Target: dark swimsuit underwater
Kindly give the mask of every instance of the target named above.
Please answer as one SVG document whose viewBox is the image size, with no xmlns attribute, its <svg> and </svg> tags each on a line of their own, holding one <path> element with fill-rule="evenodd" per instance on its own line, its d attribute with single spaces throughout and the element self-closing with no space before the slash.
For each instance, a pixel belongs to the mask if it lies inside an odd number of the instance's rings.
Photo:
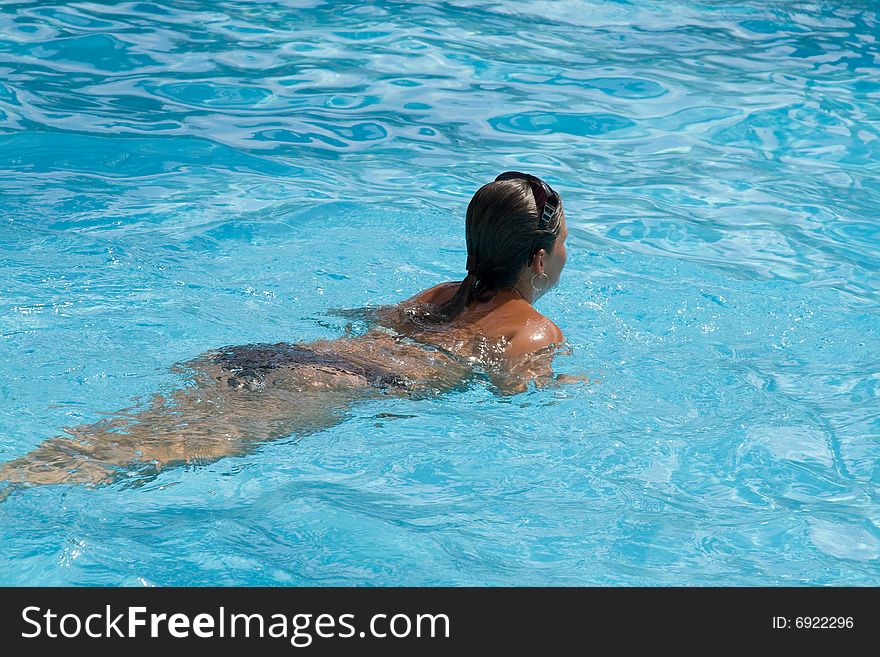
<svg viewBox="0 0 880 657">
<path fill-rule="evenodd" d="M 313 377 L 329 385 L 374 387 L 386 393 L 411 395 L 430 390 L 436 392 L 454 387 L 473 374 L 472 366 L 458 357 L 434 346 L 421 343 L 383 327 L 355 339 L 321 340 L 310 343 L 253 344 L 223 347 L 210 353 L 210 362 L 221 368 L 222 376 L 214 377 L 226 381 L 232 388 L 250 388 L 266 386 L 269 382 L 286 379 L 288 374 L 301 373 L 295 379 L 308 382 Z"/>
<path fill-rule="evenodd" d="M 302 365 L 306 365 L 341 375 L 352 375 L 364 378 L 370 385 L 382 388 L 407 388 L 410 384 L 405 378 L 370 364 L 358 364 L 338 354 L 318 352 L 303 344 L 278 343 L 274 344 L 255 344 L 225 347 L 219 350 L 212 359 L 230 373 L 227 382 L 230 387 L 258 384 L 265 381 L 270 374 L 283 368 L 292 368 Z"/>
</svg>

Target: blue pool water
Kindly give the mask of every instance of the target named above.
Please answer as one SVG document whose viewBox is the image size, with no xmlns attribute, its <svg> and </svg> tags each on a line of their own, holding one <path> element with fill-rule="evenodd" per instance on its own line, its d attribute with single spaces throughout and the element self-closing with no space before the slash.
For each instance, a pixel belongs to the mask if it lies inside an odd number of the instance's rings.
<svg viewBox="0 0 880 657">
<path fill-rule="evenodd" d="M 464 272 L 463 212 L 473 191 L 501 171 L 520 168 L 544 176 L 565 198 L 569 260 L 559 289 L 538 304 L 566 333 L 572 352 L 557 359 L 557 371 L 597 376 L 602 382 L 498 397 L 484 384 L 429 400 L 380 399 L 359 404 L 335 427 L 205 466 L 170 469 L 143 486 L 45 486 L 15 493 L 0 504 L 0 583 L 51 585 L 711 585 L 863 585 L 880 583 L 880 276 L 880 53 L 877 4 L 868 0 L 798 1 L 329 2 L 182 0 L 171 2 L 4 2 L 0 8 L 0 461 L 16 458 L 68 426 L 95 421 L 182 383 L 170 366 L 220 345 L 336 337 L 346 324 L 328 310 L 389 303 Z"/>
</svg>

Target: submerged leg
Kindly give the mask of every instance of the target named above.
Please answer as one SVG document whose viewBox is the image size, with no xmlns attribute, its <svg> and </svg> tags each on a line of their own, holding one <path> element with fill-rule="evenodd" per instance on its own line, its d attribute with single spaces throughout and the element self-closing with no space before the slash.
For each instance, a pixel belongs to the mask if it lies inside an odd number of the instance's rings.
<svg viewBox="0 0 880 657">
<path fill-rule="evenodd" d="M 67 436 L 50 438 L 21 458 L 0 465 L 0 481 L 36 484 L 65 483 L 108 483 L 139 469 L 157 471 L 171 465 L 186 463 L 207 463 L 229 455 L 242 454 L 260 442 L 285 436 L 311 433 L 335 424 L 354 401 L 375 396 L 378 391 L 361 381 L 343 379 L 312 368 L 303 367 L 275 377 L 254 389 L 231 387 L 223 377 L 201 377 L 195 386 L 177 390 L 167 399 L 157 395 L 150 407 L 134 413 L 120 412 L 117 417 L 66 429 Z"/>
</svg>

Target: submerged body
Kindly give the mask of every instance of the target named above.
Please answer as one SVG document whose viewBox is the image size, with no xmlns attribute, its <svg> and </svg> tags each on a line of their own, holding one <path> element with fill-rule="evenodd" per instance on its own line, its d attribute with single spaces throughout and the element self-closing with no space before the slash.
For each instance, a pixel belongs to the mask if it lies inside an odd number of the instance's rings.
<svg viewBox="0 0 880 657">
<path fill-rule="evenodd" d="M 60 483 L 107 483 L 116 479 L 149 476 L 172 464 L 209 462 L 228 455 L 242 454 L 258 443 L 286 436 L 300 436 L 334 425 L 355 402 L 385 395 L 415 397 L 438 395 L 461 386 L 477 375 L 487 375 L 503 392 L 524 390 L 537 371 L 549 371 L 550 352 L 517 354 L 510 349 L 517 331 L 502 318 L 517 308 L 493 315 L 485 308 L 475 308 L 464 317 L 442 328 L 418 326 L 410 311 L 449 292 L 450 283 L 426 291 L 401 305 L 377 309 L 373 315 L 378 324 L 362 335 L 303 343 L 256 344 L 231 346 L 208 352 L 176 368 L 190 374 L 191 384 L 165 397 L 157 394 L 148 409 L 118 413 L 111 419 L 65 429 L 67 436 L 51 438 L 23 457 L 0 465 L 0 481 L 37 484 Z"/>
</svg>

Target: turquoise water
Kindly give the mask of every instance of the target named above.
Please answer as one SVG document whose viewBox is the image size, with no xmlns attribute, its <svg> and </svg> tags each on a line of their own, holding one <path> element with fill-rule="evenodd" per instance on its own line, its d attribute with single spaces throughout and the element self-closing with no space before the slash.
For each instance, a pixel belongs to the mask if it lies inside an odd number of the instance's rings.
<svg viewBox="0 0 880 657">
<path fill-rule="evenodd" d="M 92 422 L 182 383 L 169 366 L 221 345 L 340 336 L 346 326 L 328 310 L 391 303 L 435 283 L 464 276 L 463 212 L 472 193 L 501 170 L 520 169 L 543 175 L 565 198 L 569 260 L 559 289 L 539 302 L 572 344 L 557 370 L 599 376 L 602 382 L 497 398 L 484 383 L 432 400 L 379 399 L 358 405 L 338 426 L 204 466 L 169 470 L 143 486 L 48 486 L 15 493 L 0 505 L 0 583 L 52 585 L 464 585 L 863 585 L 880 583 L 880 317 L 880 231 L 880 53 L 877 4 L 869 1 L 320 3 L 193 1 L 173 2 L 7 2 L 0 6 L 0 461 L 19 457 L 66 426 Z"/>
</svg>

